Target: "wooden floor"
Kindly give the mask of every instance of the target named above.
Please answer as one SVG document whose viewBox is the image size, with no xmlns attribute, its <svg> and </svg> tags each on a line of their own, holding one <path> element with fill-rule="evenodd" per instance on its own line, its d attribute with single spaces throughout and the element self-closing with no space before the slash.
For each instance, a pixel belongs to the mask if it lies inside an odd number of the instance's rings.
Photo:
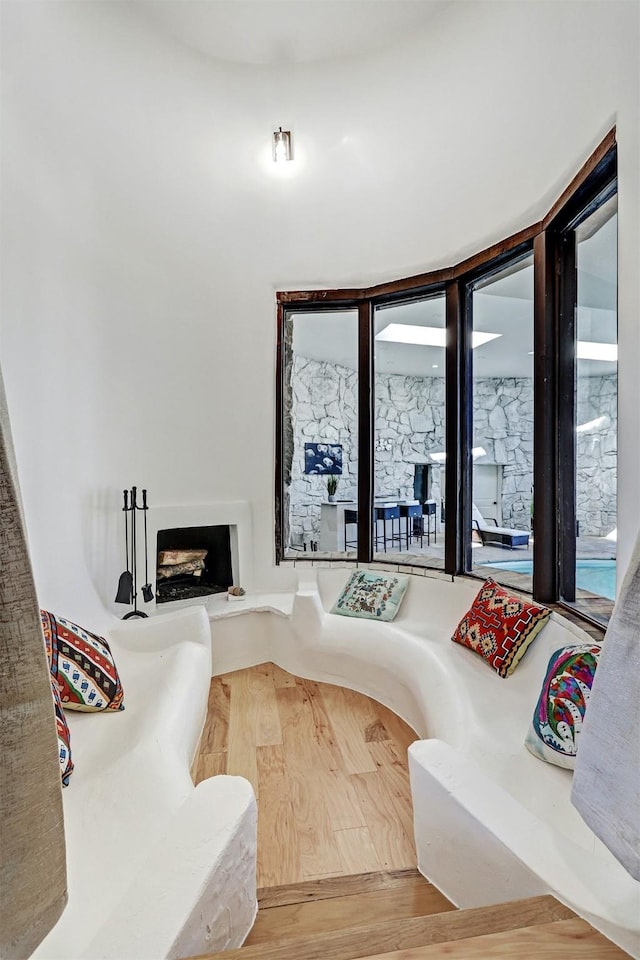
<svg viewBox="0 0 640 960">
<path fill-rule="evenodd" d="M 344 688 L 297 678 L 270 663 L 212 678 L 208 715 L 195 768 L 195 781 L 220 773 L 243 775 L 253 784 L 258 800 L 258 888 L 335 876 L 415 867 L 416 863 L 406 751 L 416 735 L 405 723 L 379 703 Z"/>
</svg>

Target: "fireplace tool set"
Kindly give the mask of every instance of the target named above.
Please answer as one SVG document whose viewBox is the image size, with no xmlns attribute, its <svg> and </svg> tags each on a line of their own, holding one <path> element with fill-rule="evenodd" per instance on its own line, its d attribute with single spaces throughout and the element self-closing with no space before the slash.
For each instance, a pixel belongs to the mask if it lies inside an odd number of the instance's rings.
<svg viewBox="0 0 640 960">
<path fill-rule="evenodd" d="M 124 503 L 123 510 L 125 521 L 125 569 L 119 579 L 115 602 L 129 605 L 133 604 L 133 610 L 124 615 L 123 619 L 148 617 L 146 613 L 137 608 L 137 511 L 143 512 L 144 525 L 145 584 L 141 588 L 142 595 L 144 602 L 150 602 L 153 598 L 152 587 L 148 577 L 147 498 L 147 489 L 142 489 L 142 506 L 137 505 L 137 487 L 133 486 L 130 490 L 123 490 Z"/>
</svg>

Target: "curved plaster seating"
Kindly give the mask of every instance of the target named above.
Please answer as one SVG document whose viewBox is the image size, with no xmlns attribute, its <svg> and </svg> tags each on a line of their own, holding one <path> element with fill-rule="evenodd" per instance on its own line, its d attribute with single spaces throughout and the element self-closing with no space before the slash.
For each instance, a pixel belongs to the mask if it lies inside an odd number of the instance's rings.
<svg viewBox="0 0 640 960">
<path fill-rule="evenodd" d="M 125 711 L 109 714 L 67 713 L 75 771 L 63 793 L 68 872 L 69 902 L 60 920 L 32 956 L 39 958 L 110 958 L 114 960 L 159 960 L 241 946 L 255 919 L 256 804 L 252 788 L 242 777 L 217 776 L 194 786 L 189 772 L 205 719 L 211 672 L 211 638 L 205 608 L 196 607 L 118 625 L 107 634 L 125 691 Z"/>
<path fill-rule="evenodd" d="M 523 744 L 551 652 L 568 643 L 590 641 L 584 631 L 554 613 L 510 678 L 502 679 L 477 656 L 449 639 L 478 591 L 480 582 L 442 576 L 413 576 L 397 618 L 390 623 L 336 616 L 328 612 L 347 579 L 349 570 L 313 568 L 303 572 L 290 618 L 270 616 L 267 623 L 252 618 L 212 622 L 215 673 L 271 659 L 292 673 L 352 688 L 379 700 L 408 722 L 421 738 L 408 749 L 419 869 L 459 907 L 481 906 L 550 892 L 635 956 L 640 956 L 640 887 L 582 821 L 569 799 L 572 772 L 536 760 Z"/>
<path fill-rule="evenodd" d="M 345 581 L 344 571 L 320 571 L 319 591 L 298 595 L 292 621 L 300 643 L 308 646 L 308 623 L 313 622 L 311 647 L 332 661 L 331 675 L 379 699 L 409 722 L 423 739 L 410 746 L 409 757 L 419 869 L 461 908 L 551 892 L 634 955 L 640 955 L 640 887 L 588 828 L 570 802 L 571 772 L 539 761 L 526 750 L 524 742 L 550 653 L 570 642 L 590 642 L 584 631 L 554 613 L 512 676 L 503 680 L 475 654 L 449 640 L 480 587 L 478 582 L 414 576 L 396 621 L 388 624 L 335 616 L 327 612 Z"/>
</svg>

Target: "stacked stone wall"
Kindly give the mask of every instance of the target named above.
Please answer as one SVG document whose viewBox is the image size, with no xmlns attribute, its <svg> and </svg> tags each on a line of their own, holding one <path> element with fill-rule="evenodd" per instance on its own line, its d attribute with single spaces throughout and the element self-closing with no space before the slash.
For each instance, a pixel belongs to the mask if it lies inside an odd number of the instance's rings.
<svg viewBox="0 0 640 960">
<path fill-rule="evenodd" d="M 474 380 L 473 403 L 473 447 L 485 449 L 485 455 L 477 459 L 478 464 L 489 463 L 502 465 L 502 526 L 525 530 L 530 528 L 533 475 L 533 387 L 531 378 L 488 378 Z"/>
<path fill-rule="evenodd" d="M 343 445 L 343 475 L 339 480 L 337 498 L 357 500 L 357 373 L 341 365 L 294 357 L 291 380 L 292 394 L 293 452 L 289 492 L 292 544 L 297 545 L 319 537 L 320 503 L 326 499 L 326 489 L 320 477 L 304 475 L 304 443 L 326 441 Z M 445 394 L 443 378 L 377 374 L 375 380 L 376 401 L 375 442 L 375 493 L 381 497 L 413 498 L 415 464 L 431 464 L 431 497 L 439 503 L 443 495 L 444 472 L 430 456 L 445 450 Z M 533 387 L 531 378 L 486 378 L 474 380 L 474 423 L 473 446 L 486 450 L 478 462 L 502 466 L 502 524 L 519 529 L 530 528 L 533 473 Z M 577 408 L 578 425 L 598 420 L 595 426 L 577 434 L 577 502 L 581 533 L 601 537 L 615 528 L 616 454 L 616 377 L 590 377 L 579 380 Z"/>
<path fill-rule="evenodd" d="M 595 377 L 579 377 L 577 386 L 576 481 L 576 517 L 580 525 L 581 535 L 605 536 L 617 528 L 617 376 L 610 375 Z"/>
</svg>

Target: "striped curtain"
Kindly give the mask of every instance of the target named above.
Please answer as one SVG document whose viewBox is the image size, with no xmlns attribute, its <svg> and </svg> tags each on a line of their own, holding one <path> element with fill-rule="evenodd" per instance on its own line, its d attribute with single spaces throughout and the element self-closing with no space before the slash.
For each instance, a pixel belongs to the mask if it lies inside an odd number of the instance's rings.
<svg viewBox="0 0 640 960">
<path fill-rule="evenodd" d="M 57 921 L 67 901 L 65 847 L 60 776 L 53 703 L 35 588 L 27 546 L 3 385 L 0 374 L 0 807 L 0 960 L 20 960 L 29 956 Z"/>
</svg>

